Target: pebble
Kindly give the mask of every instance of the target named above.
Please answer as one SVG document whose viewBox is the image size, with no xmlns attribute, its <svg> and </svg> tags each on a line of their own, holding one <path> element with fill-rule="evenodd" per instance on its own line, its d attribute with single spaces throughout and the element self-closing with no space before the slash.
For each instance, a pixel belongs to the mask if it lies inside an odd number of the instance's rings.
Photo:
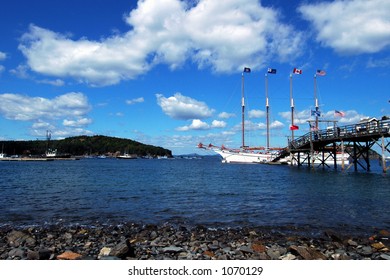
<svg viewBox="0 0 390 280">
<path fill-rule="evenodd" d="M 264 260 L 326 260 L 365 259 L 390 260 L 389 230 L 382 230 L 373 235 L 365 237 L 345 237 L 333 231 L 326 231 L 321 234 L 317 234 L 315 238 L 289 232 L 288 234 L 260 227 L 252 228 L 217 228 L 209 229 L 203 226 L 190 227 L 174 226 L 169 224 L 159 225 L 140 225 L 130 224 L 105 226 L 97 225 L 92 227 L 53 225 L 54 226 L 21 228 L 0 227 L 0 259 L 19 260 L 127 260 L 176 260 L 247 260 L 251 259 Z"/>
</svg>

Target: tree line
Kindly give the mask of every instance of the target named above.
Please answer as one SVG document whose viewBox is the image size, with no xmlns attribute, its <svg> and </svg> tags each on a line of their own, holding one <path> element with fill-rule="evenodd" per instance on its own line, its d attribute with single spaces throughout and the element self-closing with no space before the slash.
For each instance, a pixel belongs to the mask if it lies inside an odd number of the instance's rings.
<svg viewBox="0 0 390 280">
<path fill-rule="evenodd" d="M 169 150 L 161 147 L 145 144 L 129 139 L 98 135 L 94 136 L 81 136 L 71 137 L 60 140 L 39 140 L 17 141 L 0 141 L 0 147 L 2 152 L 8 155 L 40 155 L 45 154 L 48 149 L 57 150 L 58 153 L 63 154 L 69 154 L 74 156 L 89 155 L 111 155 L 127 153 L 130 154 L 135 154 L 139 156 L 172 156 L 172 152 Z"/>
</svg>

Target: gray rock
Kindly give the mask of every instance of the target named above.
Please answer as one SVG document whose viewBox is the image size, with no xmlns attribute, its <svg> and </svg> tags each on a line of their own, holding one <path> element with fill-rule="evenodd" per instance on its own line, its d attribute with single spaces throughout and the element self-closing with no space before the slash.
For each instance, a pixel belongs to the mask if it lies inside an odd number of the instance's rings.
<svg viewBox="0 0 390 280">
<path fill-rule="evenodd" d="M 129 252 L 129 248 L 126 242 L 127 241 L 124 241 L 118 244 L 113 248 L 111 250 L 109 254 L 109 255 L 118 257 L 119 258 L 125 258 L 128 256 Z"/>
<path fill-rule="evenodd" d="M 16 248 L 12 249 L 12 250 L 8 252 L 8 256 L 11 258 L 18 258 L 23 259 L 25 255 L 25 254 L 24 250 L 23 250 L 19 248 Z"/>
<path fill-rule="evenodd" d="M 390 255 L 388 254 L 384 254 L 383 252 L 380 256 L 380 258 L 386 260 L 390 260 Z"/>
<path fill-rule="evenodd" d="M 162 248 L 161 251 L 161 252 L 166 253 L 178 253 L 183 251 L 183 248 L 172 245 L 172 246 Z"/>
</svg>

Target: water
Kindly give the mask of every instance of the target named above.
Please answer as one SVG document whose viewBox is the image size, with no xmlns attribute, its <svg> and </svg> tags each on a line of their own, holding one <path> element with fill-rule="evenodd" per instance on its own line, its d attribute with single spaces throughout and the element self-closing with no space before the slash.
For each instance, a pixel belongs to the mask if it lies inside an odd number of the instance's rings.
<svg viewBox="0 0 390 280">
<path fill-rule="evenodd" d="M 93 225 L 97 223 L 113 224 L 127 222 L 161 224 L 167 222 L 180 225 L 195 225 L 200 224 L 212 227 L 262 226 L 279 228 L 288 227 L 296 227 L 311 231 L 330 229 L 346 232 L 352 231 L 364 234 L 379 229 L 390 229 L 390 174 L 381 174 L 379 165 L 373 172 L 346 172 L 318 169 L 314 170 L 287 166 L 221 164 L 219 158 L 211 157 L 200 160 L 139 160 L 89 159 L 74 161 L 32 162 L 0 162 L 0 204 L 3 208 L 0 212 L 0 225 L 42 225 L 54 223 Z"/>
</svg>

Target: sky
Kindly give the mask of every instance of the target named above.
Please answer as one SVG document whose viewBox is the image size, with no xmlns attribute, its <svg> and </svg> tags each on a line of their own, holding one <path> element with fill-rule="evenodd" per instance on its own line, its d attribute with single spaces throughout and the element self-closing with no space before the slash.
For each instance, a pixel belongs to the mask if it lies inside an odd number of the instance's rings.
<svg viewBox="0 0 390 280">
<path fill-rule="evenodd" d="M 310 112 L 315 109 L 314 93 L 317 93 L 322 120 L 338 121 L 338 125 L 357 123 L 361 118 L 390 116 L 390 0 L 335 0 L 331 1 L 235 0 L 218 1 L 214 0 L 82 0 L 14 0 L 0 4 L 0 140 L 26 140 L 45 139 L 47 130 L 51 132 L 52 139 L 83 135 L 102 135 L 125 138 L 170 149 L 174 154 L 201 153 L 196 147 L 199 142 L 235 148 L 241 146 L 241 105 L 242 75 L 244 77 L 246 145 L 266 146 L 265 77 L 268 68 L 277 69 L 276 74 L 268 74 L 268 91 L 270 111 L 270 146 L 285 147 L 290 133 L 291 116 L 290 95 L 294 97 L 295 123 L 299 128 L 294 135 L 303 135 L 309 131 L 308 120 L 313 119 Z M 314 75 L 318 69 L 326 71 L 326 76 L 318 76 L 314 88 Z M 345 117 L 335 116 L 335 110 L 345 112 Z M 291 74 L 294 68 L 302 70 L 302 74 Z M 250 68 L 251 73 L 243 73 L 244 66 Z M 322 122 L 324 128 L 330 123 Z"/>
</svg>

